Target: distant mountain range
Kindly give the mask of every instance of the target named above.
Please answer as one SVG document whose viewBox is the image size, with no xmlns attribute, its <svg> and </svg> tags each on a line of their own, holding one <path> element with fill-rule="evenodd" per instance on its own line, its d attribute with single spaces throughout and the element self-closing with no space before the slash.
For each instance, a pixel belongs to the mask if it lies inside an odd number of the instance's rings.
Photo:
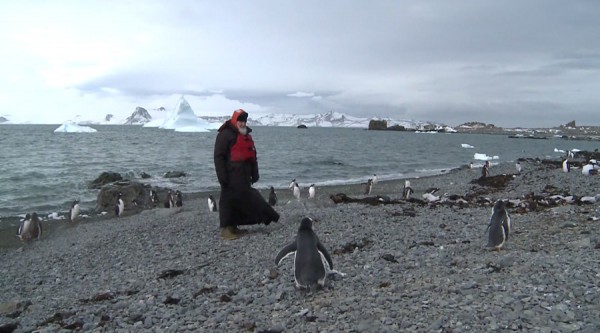
<svg viewBox="0 0 600 333">
<path fill-rule="evenodd" d="M 248 117 L 248 126 L 279 126 L 296 127 L 302 125 L 309 127 L 333 127 L 356 128 L 368 128 L 369 123 L 372 119 L 381 120 L 387 120 L 388 126 L 399 125 L 409 129 L 422 129 L 434 127 L 443 127 L 446 125 L 423 121 L 403 120 L 396 120 L 389 118 L 364 118 L 349 116 L 342 113 L 332 111 L 322 114 L 305 114 L 301 115 L 291 114 L 272 114 L 253 116 Z M 168 113 L 163 109 L 150 111 L 138 106 L 135 111 L 125 120 L 124 125 L 143 125 L 152 121 L 157 117 L 162 120 Z M 200 116 L 199 118 L 203 119 L 211 123 L 222 123 L 230 119 L 230 116 Z"/>
</svg>

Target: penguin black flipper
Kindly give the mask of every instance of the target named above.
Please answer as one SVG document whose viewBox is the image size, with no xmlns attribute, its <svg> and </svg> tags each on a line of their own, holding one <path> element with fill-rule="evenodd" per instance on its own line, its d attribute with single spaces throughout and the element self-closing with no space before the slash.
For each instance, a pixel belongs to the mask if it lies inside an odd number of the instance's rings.
<svg viewBox="0 0 600 333">
<path fill-rule="evenodd" d="M 277 255 L 275 259 L 275 264 L 279 266 L 280 262 L 288 256 L 295 253 L 297 250 L 297 245 L 296 241 L 295 241 L 282 248 L 280 251 Z"/>
<path fill-rule="evenodd" d="M 317 248 L 318 250 L 325 259 L 327 262 L 329 266 L 329 270 L 333 270 L 333 263 L 332 259 L 330 255 L 326 249 L 322 244 L 320 241 L 318 241 L 317 246 Z"/>
</svg>

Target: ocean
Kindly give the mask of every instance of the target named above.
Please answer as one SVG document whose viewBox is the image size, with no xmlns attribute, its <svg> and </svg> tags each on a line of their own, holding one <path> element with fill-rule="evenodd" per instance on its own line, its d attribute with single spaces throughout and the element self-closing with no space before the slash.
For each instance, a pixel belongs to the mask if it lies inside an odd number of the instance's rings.
<svg viewBox="0 0 600 333">
<path fill-rule="evenodd" d="M 213 161 L 213 148 L 216 132 L 202 133 L 182 133 L 155 128 L 145 128 L 138 126 L 110 125 L 90 126 L 97 129 L 97 133 L 53 133 L 59 125 L 0 125 L 0 166 L 0 229 L 4 220 L 36 211 L 42 218 L 54 212 L 64 216 L 73 200 L 80 199 L 83 214 L 94 209 L 99 190 L 88 189 L 88 184 L 105 171 L 117 172 L 127 178 L 188 193 L 218 190 Z M 484 161 L 474 159 L 475 155 L 493 157 L 492 164 L 515 161 L 518 157 L 558 157 L 565 154 L 554 151 L 574 149 L 591 150 L 599 148 L 599 141 L 571 141 L 557 138 L 545 140 L 517 139 L 502 135 L 422 133 L 387 131 L 371 131 L 353 128 L 317 128 L 299 129 L 292 127 L 255 127 L 252 134 L 257 148 L 261 180 L 255 186 L 261 190 L 273 186 L 277 189 L 285 189 L 295 177 L 301 187 L 363 183 L 376 174 L 379 180 L 386 180 L 419 177 L 443 173 L 471 162 L 480 167 Z M 187 177 L 172 179 L 163 178 L 164 172 L 171 171 L 184 171 Z M 149 173 L 153 178 L 141 179 L 141 172 Z"/>
</svg>

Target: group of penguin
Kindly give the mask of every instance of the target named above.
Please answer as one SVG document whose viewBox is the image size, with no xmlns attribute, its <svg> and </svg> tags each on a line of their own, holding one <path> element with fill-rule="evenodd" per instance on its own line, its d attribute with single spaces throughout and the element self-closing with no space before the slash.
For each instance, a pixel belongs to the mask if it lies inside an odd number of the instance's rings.
<svg viewBox="0 0 600 333">
<path fill-rule="evenodd" d="M 33 214 L 27 213 L 25 216 L 24 220 L 20 222 L 17 231 L 16 235 L 21 241 L 26 242 L 33 240 L 41 239 L 43 233 L 43 229 L 42 225 L 41 220 L 36 212 L 31 213 Z M 69 222 L 76 222 L 79 216 L 80 211 L 80 207 L 79 200 L 75 200 L 71 205 L 68 215 Z"/>
</svg>

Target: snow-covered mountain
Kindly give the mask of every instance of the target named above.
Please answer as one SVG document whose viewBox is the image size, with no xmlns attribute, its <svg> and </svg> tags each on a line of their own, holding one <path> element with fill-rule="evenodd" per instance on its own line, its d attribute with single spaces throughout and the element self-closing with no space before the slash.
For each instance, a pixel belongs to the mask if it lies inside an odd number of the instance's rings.
<svg viewBox="0 0 600 333">
<path fill-rule="evenodd" d="M 305 125 L 308 127 L 335 127 L 358 128 L 368 128 L 370 120 L 386 120 L 389 127 L 396 125 L 402 126 L 408 129 L 420 130 L 442 128 L 446 125 L 423 121 L 403 120 L 397 120 L 389 118 L 365 118 L 349 116 L 342 113 L 331 111 L 323 114 L 305 114 L 301 115 L 291 114 L 271 114 L 254 116 L 251 114 L 248 119 L 248 126 L 283 126 L 296 127 L 300 125 Z M 221 117 L 200 117 L 210 122 L 223 123 L 231 116 L 223 116 Z"/>
</svg>

